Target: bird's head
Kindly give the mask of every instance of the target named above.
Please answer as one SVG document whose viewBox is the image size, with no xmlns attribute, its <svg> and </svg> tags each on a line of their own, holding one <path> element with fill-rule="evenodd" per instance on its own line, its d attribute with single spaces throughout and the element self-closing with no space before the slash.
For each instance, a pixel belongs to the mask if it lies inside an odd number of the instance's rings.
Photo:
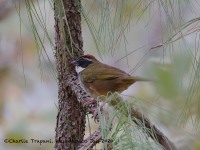
<svg viewBox="0 0 200 150">
<path fill-rule="evenodd" d="M 84 55 L 80 57 L 74 61 L 73 61 L 70 63 L 78 67 L 86 68 L 95 61 L 97 61 L 97 59 L 92 55 Z"/>
</svg>

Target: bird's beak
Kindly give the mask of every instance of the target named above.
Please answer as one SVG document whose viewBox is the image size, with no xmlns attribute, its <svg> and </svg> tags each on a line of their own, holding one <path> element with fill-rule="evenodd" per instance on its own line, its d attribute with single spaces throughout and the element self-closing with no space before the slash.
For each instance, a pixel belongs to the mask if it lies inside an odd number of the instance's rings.
<svg viewBox="0 0 200 150">
<path fill-rule="evenodd" d="M 76 66 L 78 64 L 76 60 L 72 61 L 69 63 L 72 64 Z"/>
</svg>

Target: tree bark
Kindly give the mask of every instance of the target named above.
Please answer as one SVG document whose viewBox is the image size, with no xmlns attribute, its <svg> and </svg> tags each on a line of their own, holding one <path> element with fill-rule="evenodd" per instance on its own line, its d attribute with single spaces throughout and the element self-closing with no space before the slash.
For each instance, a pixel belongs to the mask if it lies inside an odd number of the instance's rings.
<svg viewBox="0 0 200 150">
<path fill-rule="evenodd" d="M 55 21 L 55 40 L 56 50 L 55 54 L 58 76 L 58 109 L 56 129 L 55 128 L 56 133 L 55 142 L 56 140 L 55 147 L 56 150 L 71 150 L 76 149 L 78 144 L 82 141 L 84 137 L 85 125 L 85 113 L 84 109 L 82 105 L 78 100 L 77 95 L 72 88 L 72 83 L 73 78 L 72 75 L 76 76 L 75 67 L 69 64 L 73 59 L 78 57 L 83 54 L 82 48 L 83 46 L 81 31 L 81 22 L 80 5 L 80 1 L 76 0 L 54 0 L 54 7 L 55 15 L 54 13 Z M 74 84 L 78 83 L 73 83 Z"/>
</svg>

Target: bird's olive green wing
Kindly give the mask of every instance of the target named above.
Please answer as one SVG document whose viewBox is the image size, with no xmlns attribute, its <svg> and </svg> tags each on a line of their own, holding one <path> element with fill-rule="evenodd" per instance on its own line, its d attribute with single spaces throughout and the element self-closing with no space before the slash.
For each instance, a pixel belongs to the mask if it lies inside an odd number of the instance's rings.
<svg viewBox="0 0 200 150">
<path fill-rule="evenodd" d="M 121 92 L 128 88 L 129 86 L 135 82 L 134 78 L 123 71 L 113 67 L 106 65 L 95 65 L 95 66 L 91 66 L 88 68 L 87 68 L 81 72 L 82 78 L 82 80 L 86 89 L 90 92 L 90 94 L 94 97 L 102 95 L 107 95 L 108 92 L 114 93 L 115 92 Z M 98 68 L 96 67 L 97 66 L 98 66 Z"/>
<path fill-rule="evenodd" d="M 82 71 L 82 78 L 84 82 L 94 82 L 96 80 L 112 80 L 117 78 L 121 78 L 131 76 L 129 75 L 125 72 L 116 68 L 103 64 L 101 65 L 94 65 L 91 66 Z M 97 66 L 99 67 L 97 68 L 96 66 Z"/>
<path fill-rule="evenodd" d="M 107 95 L 108 92 L 115 93 L 113 92 L 118 92 L 120 93 L 125 90 L 131 85 L 137 81 L 144 81 L 144 79 L 139 77 L 133 77 L 128 74 L 125 72 L 116 68 L 103 64 L 93 64 L 81 72 L 82 80 L 83 84 L 84 82 L 84 87 L 88 90 L 93 97 L 96 97 L 102 95 Z"/>
</svg>

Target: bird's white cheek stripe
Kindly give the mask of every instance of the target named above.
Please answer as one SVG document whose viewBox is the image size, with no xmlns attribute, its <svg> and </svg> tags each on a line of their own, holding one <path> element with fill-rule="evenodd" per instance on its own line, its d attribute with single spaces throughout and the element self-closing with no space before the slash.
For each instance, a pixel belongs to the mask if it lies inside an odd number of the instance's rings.
<svg viewBox="0 0 200 150">
<path fill-rule="evenodd" d="M 76 72 L 78 73 L 82 72 L 85 68 L 79 67 L 76 66 Z"/>
</svg>

